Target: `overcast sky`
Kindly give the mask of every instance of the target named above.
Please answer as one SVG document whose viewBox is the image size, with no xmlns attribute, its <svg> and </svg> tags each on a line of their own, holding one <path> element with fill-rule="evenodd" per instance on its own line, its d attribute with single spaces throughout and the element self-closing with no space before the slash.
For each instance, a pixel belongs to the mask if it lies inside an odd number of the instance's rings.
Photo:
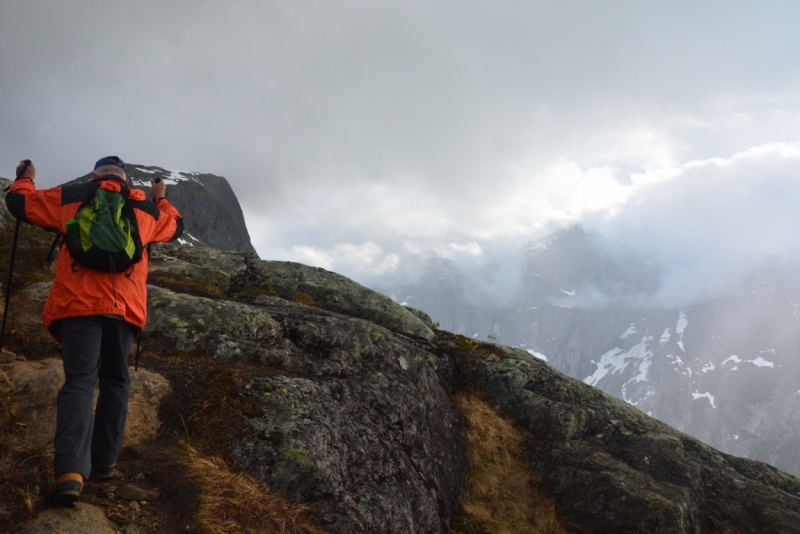
<svg viewBox="0 0 800 534">
<path fill-rule="evenodd" d="M 677 306 L 729 286 L 772 257 L 800 260 L 800 3 L 759 1 L 580 2 L 426 1 L 146 2 L 0 0 L 0 175 L 10 177 L 19 159 L 29 157 L 37 163 L 40 186 L 51 186 L 86 173 L 98 157 L 115 154 L 132 163 L 227 176 L 242 204 L 254 244 L 263 258 L 302 261 L 335 270 L 365 282 L 408 275 L 426 254 L 434 253 L 472 266 L 490 261 L 515 262 L 521 244 L 575 223 L 655 256 L 665 268 L 664 293 Z"/>
</svg>

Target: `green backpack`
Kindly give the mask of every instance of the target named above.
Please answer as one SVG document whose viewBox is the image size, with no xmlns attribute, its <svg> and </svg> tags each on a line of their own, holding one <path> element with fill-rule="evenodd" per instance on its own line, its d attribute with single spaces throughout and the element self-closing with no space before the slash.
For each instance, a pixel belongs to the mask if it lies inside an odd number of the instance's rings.
<svg viewBox="0 0 800 534">
<path fill-rule="evenodd" d="M 142 259 L 143 246 L 139 235 L 137 222 L 133 209 L 126 200 L 128 193 L 128 188 L 123 185 L 121 193 L 101 188 L 99 181 L 94 196 L 83 202 L 73 219 L 66 223 L 65 244 L 75 262 L 73 271 L 76 263 L 95 270 L 114 273 L 126 271 Z"/>
</svg>

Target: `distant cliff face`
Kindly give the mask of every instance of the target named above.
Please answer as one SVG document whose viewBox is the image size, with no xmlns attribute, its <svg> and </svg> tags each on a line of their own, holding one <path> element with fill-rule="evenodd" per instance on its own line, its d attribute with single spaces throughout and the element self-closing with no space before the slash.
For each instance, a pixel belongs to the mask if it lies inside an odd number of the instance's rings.
<svg viewBox="0 0 800 534">
<path fill-rule="evenodd" d="M 639 295 L 653 294 L 658 287 L 658 271 L 642 257 L 614 257 L 598 246 L 599 238 L 575 229 L 528 246 L 522 287 L 517 299 L 507 306 L 476 305 L 466 297 L 471 288 L 453 265 L 441 261 L 416 285 L 395 289 L 396 298 L 431 314 L 446 329 L 485 341 L 492 334 L 498 343 L 514 346 L 544 358 L 557 369 L 626 401 L 641 410 L 725 452 L 766 462 L 800 475 L 800 319 L 797 308 L 800 301 L 800 277 L 796 271 L 774 267 L 753 277 L 745 291 L 683 309 L 643 309 L 630 303 Z M 585 303 L 601 294 L 616 297 L 616 302 L 594 309 L 586 309 Z"/>
<path fill-rule="evenodd" d="M 127 172 L 135 187 L 143 189 L 150 195 L 150 180 L 156 177 L 163 177 L 167 184 L 167 198 L 181 213 L 184 219 L 185 231 L 181 243 L 188 245 L 199 241 L 215 248 L 240 252 L 254 252 L 241 208 L 236 196 L 225 178 L 208 173 L 173 171 L 159 167 L 127 164 Z M 88 174 L 77 180 L 82 182 L 91 178 Z"/>
</svg>

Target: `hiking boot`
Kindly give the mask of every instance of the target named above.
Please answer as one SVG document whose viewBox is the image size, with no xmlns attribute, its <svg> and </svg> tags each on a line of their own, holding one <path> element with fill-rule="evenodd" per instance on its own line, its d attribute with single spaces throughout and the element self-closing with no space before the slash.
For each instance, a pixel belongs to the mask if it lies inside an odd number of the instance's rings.
<svg viewBox="0 0 800 534">
<path fill-rule="evenodd" d="M 50 496 L 50 500 L 53 505 L 64 507 L 73 507 L 79 498 L 83 485 L 83 476 L 77 473 L 67 473 L 60 476 L 56 481 L 56 486 Z"/>
<path fill-rule="evenodd" d="M 113 464 L 109 466 L 93 466 L 94 474 L 96 478 L 101 480 L 105 480 L 109 479 L 113 477 L 115 472 L 115 465 L 117 464 Z"/>
</svg>

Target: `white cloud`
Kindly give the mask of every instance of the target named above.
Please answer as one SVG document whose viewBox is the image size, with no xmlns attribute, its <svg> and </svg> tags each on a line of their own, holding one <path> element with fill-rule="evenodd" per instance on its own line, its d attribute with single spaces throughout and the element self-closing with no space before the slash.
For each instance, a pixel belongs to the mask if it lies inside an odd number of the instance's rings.
<svg viewBox="0 0 800 534">
<path fill-rule="evenodd" d="M 289 258 L 344 270 L 354 276 L 400 273 L 429 252 L 455 260 L 474 270 L 502 265 L 493 280 L 513 275 L 517 245 L 576 222 L 599 230 L 617 243 L 653 253 L 668 272 L 663 293 L 665 301 L 721 290 L 770 255 L 796 259 L 797 197 L 797 142 L 800 138 L 800 77 L 797 67 L 797 3 L 703 3 L 680 1 L 643 4 L 632 10 L 630 2 L 354 2 L 199 2 L 191 9 L 173 3 L 142 0 L 134 4 L 99 2 L 10 2 L 0 18 L 0 70 L 14 74 L 0 78 L 0 174 L 9 177 L 20 158 L 36 160 L 40 185 L 54 185 L 85 173 L 99 156 L 117 154 L 134 163 L 193 169 L 227 176 L 241 201 L 256 248 L 266 258 Z"/>
<path fill-rule="evenodd" d="M 660 169 L 634 176 L 630 193 L 625 204 L 614 211 L 595 214 L 584 222 L 600 232 L 617 248 L 631 248 L 654 257 L 664 271 L 663 285 L 655 299 L 663 305 L 678 307 L 699 299 L 735 289 L 750 273 L 775 258 L 800 263 L 800 212 L 796 208 L 796 200 L 800 195 L 800 142 L 789 143 L 770 143 L 751 147 L 728 156 L 688 162 L 675 168 Z"/>
</svg>

